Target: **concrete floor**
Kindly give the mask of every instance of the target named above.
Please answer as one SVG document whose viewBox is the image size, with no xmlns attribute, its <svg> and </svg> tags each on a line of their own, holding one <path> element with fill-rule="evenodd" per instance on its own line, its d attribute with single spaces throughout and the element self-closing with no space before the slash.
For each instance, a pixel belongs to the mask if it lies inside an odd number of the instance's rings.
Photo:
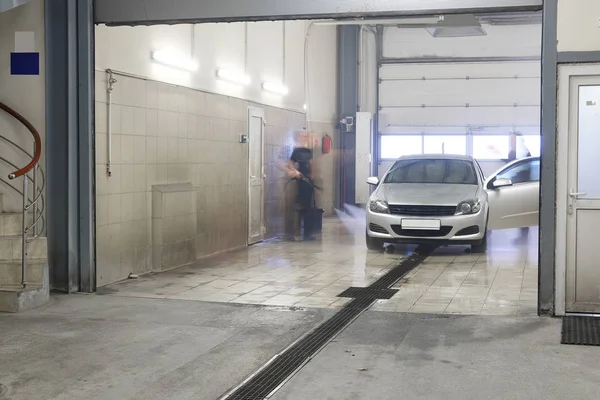
<svg viewBox="0 0 600 400">
<path fill-rule="evenodd" d="M 546 399 L 551 400 L 582 400 L 597 399 L 600 392 L 600 348 L 560 346 L 560 321 L 540 318 L 430 316 L 377 312 L 368 312 L 363 315 L 307 365 L 274 396 L 274 400 L 364 400 L 433 399 L 479 400 L 483 399 L 512 400 Z"/>
<path fill-rule="evenodd" d="M 371 253 L 364 249 L 364 227 L 352 220 L 328 221 L 322 241 L 315 243 L 270 242 L 244 250 L 204 260 L 195 265 L 103 288 L 97 295 L 54 296 L 51 304 L 41 309 L 18 315 L 0 315 L 0 399 L 20 400 L 157 399 L 213 400 L 225 393 L 298 338 L 334 314 L 345 301 L 335 296 L 350 286 L 366 286 L 410 253 L 411 247 L 398 248 L 394 254 Z M 600 393 L 600 348 L 560 346 L 560 320 L 535 317 L 536 237 L 518 247 L 513 246 L 511 233 L 493 233 L 488 255 L 470 255 L 461 248 L 440 248 L 397 285 L 400 290 L 391 300 L 378 302 L 345 330 L 283 387 L 274 398 L 298 400 L 445 399 L 593 399 Z"/>
<path fill-rule="evenodd" d="M 93 399 L 112 400 L 215 399 L 262 365 L 282 349 L 325 319 L 332 310 L 295 310 L 199 302 L 71 295 L 55 297 L 50 305 L 36 311 L 18 315 L 0 314 L 0 383 L 9 389 L 4 398 L 0 389 L 0 399 L 19 400 L 84 400 Z"/>
</svg>

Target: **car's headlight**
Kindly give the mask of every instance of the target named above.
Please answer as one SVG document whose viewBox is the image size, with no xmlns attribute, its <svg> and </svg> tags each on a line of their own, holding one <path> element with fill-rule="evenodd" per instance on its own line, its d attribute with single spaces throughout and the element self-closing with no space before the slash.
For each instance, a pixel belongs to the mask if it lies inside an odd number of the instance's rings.
<svg viewBox="0 0 600 400">
<path fill-rule="evenodd" d="M 481 204 L 480 200 L 476 199 L 477 200 L 470 200 L 464 201 L 459 204 L 455 213 L 455 215 L 462 215 L 477 214 L 480 210 L 481 212 Z"/>
<path fill-rule="evenodd" d="M 380 200 L 372 200 L 371 202 L 370 200 L 369 208 L 371 212 L 378 213 L 382 213 L 389 214 L 389 207 L 387 203 L 387 202 Z"/>
</svg>

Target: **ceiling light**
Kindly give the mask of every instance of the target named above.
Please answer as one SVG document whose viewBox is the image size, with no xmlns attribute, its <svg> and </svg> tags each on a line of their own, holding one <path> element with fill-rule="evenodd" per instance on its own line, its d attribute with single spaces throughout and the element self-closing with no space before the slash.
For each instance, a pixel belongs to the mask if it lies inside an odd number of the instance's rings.
<svg viewBox="0 0 600 400">
<path fill-rule="evenodd" d="M 155 51 L 152 51 L 151 56 L 154 61 L 158 63 L 170 67 L 190 71 L 197 71 L 199 67 L 197 62 L 190 58 L 184 56 L 178 52 L 166 50 L 159 50 Z"/>
<path fill-rule="evenodd" d="M 263 90 L 276 94 L 282 95 L 286 95 L 289 93 L 289 89 L 285 86 L 284 85 L 272 82 L 263 82 L 262 85 Z"/>
<path fill-rule="evenodd" d="M 244 73 L 239 72 L 227 69 L 217 69 L 216 74 L 217 78 L 226 81 L 233 83 L 242 85 L 246 85 L 250 84 L 251 80 L 249 76 Z"/>
</svg>

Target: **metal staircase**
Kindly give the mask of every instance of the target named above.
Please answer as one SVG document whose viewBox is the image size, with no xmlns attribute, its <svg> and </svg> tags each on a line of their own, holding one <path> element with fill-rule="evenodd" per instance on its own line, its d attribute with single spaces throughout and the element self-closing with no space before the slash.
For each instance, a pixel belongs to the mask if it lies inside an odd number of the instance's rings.
<svg viewBox="0 0 600 400">
<path fill-rule="evenodd" d="M 33 125 L 12 108 L 0 101 L 0 110 L 21 123 L 32 134 L 31 151 L 3 132 L 0 132 L 0 166 L 3 171 L 8 167 L 9 174 L 0 175 L 0 311 L 9 312 L 18 312 L 41 305 L 49 299 L 49 292 L 47 253 L 47 244 L 45 235 L 45 174 L 39 163 L 42 149 L 41 137 Z M 7 212 L 6 201 L 11 196 L 19 199 L 20 208 L 15 212 Z M 18 166 L 26 163 L 24 167 Z"/>
</svg>

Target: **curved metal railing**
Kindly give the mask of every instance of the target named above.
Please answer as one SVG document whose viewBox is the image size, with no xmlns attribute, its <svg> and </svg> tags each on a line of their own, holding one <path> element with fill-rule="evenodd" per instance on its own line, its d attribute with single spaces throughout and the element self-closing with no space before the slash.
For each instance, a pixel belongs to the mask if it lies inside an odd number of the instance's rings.
<svg viewBox="0 0 600 400">
<path fill-rule="evenodd" d="M 45 207 L 44 191 L 46 183 L 45 175 L 39 163 L 41 157 L 42 145 L 40 134 L 30 122 L 19 113 L 4 103 L 0 102 L 0 109 L 17 120 L 27 128 L 33 137 L 33 152 L 30 152 L 0 132 L 0 141 L 6 143 L 17 153 L 30 159 L 27 165 L 20 168 L 6 157 L 0 155 L 0 162 L 14 170 L 8 176 L 8 181 L 0 175 L 0 181 L 9 188 L 22 197 L 22 250 L 21 254 L 22 278 L 22 286 L 27 288 L 27 255 L 28 244 L 33 242 L 41 236 L 45 229 L 45 219 L 44 215 Z M 21 188 L 14 184 L 15 179 L 23 177 Z M 28 218 L 31 210 L 32 218 Z"/>
</svg>

